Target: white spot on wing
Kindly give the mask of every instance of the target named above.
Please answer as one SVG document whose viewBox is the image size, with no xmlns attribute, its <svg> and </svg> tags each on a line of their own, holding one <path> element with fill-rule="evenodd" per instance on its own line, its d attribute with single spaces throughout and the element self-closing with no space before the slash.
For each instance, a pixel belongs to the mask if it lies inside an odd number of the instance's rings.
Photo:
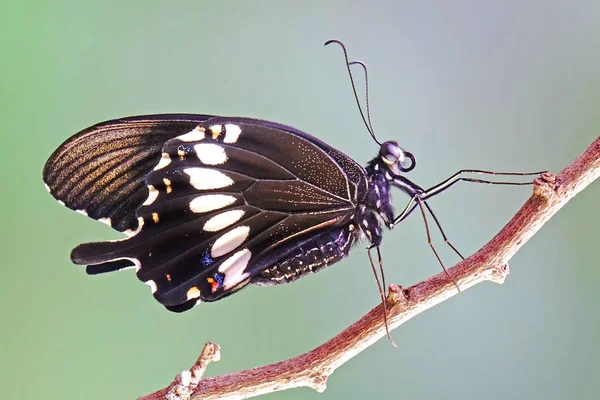
<svg viewBox="0 0 600 400">
<path fill-rule="evenodd" d="M 144 203 L 143 204 L 144 206 L 151 205 L 157 198 L 159 194 L 158 190 L 154 188 L 153 184 L 148 186 L 149 193 L 148 197 Z"/>
<path fill-rule="evenodd" d="M 214 232 L 219 231 L 227 227 L 232 225 L 241 219 L 245 213 L 243 210 L 232 210 L 217 214 L 208 220 L 203 227 L 204 231 Z"/>
<path fill-rule="evenodd" d="M 195 213 L 203 213 L 220 209 L 232 204 L 236 201 L 235 197 L 229 195 L 217 194 L 211 194 L 207 195 L 198 196 L 190 202 L 190 210 Z"/>
<path fill-rule="evenodd" d="M 171 163 L 171 159 L 169 154 L 167 153 L 162 153 L 161 159 L 154 169 L 154 171 L 159 170 L 167 166 Z"/>
<path fill-rule="evenodd" d="M 185 173 L 190 176 L 190 183 L 196 190 L 206 190 L 222 188 L 232 185 L 234 182 L 231 178 L 219 171 L 205 168 L 193 167 L 195 168 L 188 168 L 184 169 Z"/>
<path fill-rule="evenodd" d="M 194 146 L 194 149 L 198 158 L 203 164 L 212 165 L 218 165 L 222 164 L 226 162 L 228 158 L 226 154 L 224 149 L 220 146 L 216 144 L 210 143 L 202 143 Z"/>
<path fill-rule="evenodd" d="M 150 287 L 152 294 L 154 294 L 158 289 L 156 284 L 154 280 L 149 280 L 145 282 L 144 283 Z"/>
<path fill-rule="evenodd" d="M 134 231 L 130 229 L 123 231 L 124 234 L 128 236 L 128 237 L 120 239 L 112 240 L 107 240 L 110 242 L 119 242 L 127 240 L 139 233 L 144 225 L 144 220 L 142 217 L 138 217 L 138 226 L 136 230 Z"/>
<path fill-rule="evenodd" d="M 177 137 L 178 140 L 185 142 L 191 142 L 203 140 L 205 137 L 205 129 L 199 126 L 197 126 L 191 131 L 190 132 L 183 135 Z"/>
<path fill-rule="evenodd" d="M 88 216 L 88 214 L 86 210 L 82 209 L 77 209 L 79 210 L 75 210 L 76 212 L 81 214 L 85 216 Z"/>
<path fill-rule="evenodd" d="M 246 239 L 248 237 L 250 229 L 248 226 L 239 226 L 224 234 L 216 240 L 211 249 L 211 257 L 218 257 L 228 253 L 240 246 Z"/>
<path fill-rule="evenodd" d="M 99 218 L 98 221 L 104 223 L 109 226 L 112 226 L 112 222 L 110 218 Z"/>
<path fill-rule="evenodd" d="M 51 192 L 51 190 L 49 186 L 45 183 L 44 184 L 44 185 L 46 189 L 50 194 Z"/>
<path fill-rule="evenodd" d="M 57 200 L 58 202 L 61 206 L 65 206 L 65 202 L 61 200 Z"/>
<path fill-rule="evenodd" d="M 224 140 L 224 143 L 236 143 L 241 133 L 241 128 L 237 125 L 231 124 L 225 124 L 226 132 Z"/>
<path fill-rule="evenodd" d="M 225 290 L 236 285 L 248 277 L 249 273 L 243 273 L 251 257 L 251 252 L 246 248 L 235 253 L 220 265 L 218 271 L 224 274 L 223 286 Z"/>
</svg>

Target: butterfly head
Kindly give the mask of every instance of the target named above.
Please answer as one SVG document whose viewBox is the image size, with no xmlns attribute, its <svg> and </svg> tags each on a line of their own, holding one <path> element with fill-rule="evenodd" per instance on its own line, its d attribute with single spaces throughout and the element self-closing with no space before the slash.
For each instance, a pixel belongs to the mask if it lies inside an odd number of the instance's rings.
<svg viewBox="0 0 600 400">
<path fill-rule="evenodd" d="M 397 175 L 403 172 L 405 173 L 411 171 L 416 165 L 416 159 L 413 154 L 400 148 L 396 141 L 387 141 L 382 143 L 379 152 L 379 158 L 383 163 L 393 174 Z"/>
</svg>

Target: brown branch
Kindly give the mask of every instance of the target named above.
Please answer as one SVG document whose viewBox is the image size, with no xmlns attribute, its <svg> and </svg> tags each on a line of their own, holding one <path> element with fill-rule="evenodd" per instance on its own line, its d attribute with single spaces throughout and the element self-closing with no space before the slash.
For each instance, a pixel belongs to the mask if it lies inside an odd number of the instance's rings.
<svg viewBox="0 0 600 400">
<path fill-rule="evenodd" d="M 209 343 L 192 369 L 179 375 L 169 387 L 140 398 L 144 400 L 169 399 L 241 399 L 291 388 L 309 386 L 320 392 L 325 390 L 327 380 L 334 370 L 381 338 L 386 334 L 381 304 L 373 309 L 358 321 L 324 344 L 302 355 L 277 363 L 199 381 L 207 363 L 218 358 L 218 346 Z M 591 144 L 587 150 L 556 176 L 547 173 L 535 180 L 533 194 L 503 229 L 476 253 L 448 270 L 463 290 L 483 281 L 502 283 L 509 271 L 507 263 L 520 247 L 526 242 L 561 208 L 573 197 L 600 176 L 600 136 Z M 416 315 L 457 294 L 456 287 L 446 274 L 440 273 L 405 290 L 396 285 L 391 285 L 388 300 L 388 319 L 391 331 Z"/>
</svg>

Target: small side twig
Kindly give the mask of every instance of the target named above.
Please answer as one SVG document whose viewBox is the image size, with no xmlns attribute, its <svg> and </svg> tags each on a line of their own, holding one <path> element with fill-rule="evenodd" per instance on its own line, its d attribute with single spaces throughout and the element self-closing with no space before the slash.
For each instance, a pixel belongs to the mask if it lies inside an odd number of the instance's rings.
<svg viewBox="0 0 600 400">
<path fill-rule="evenodd" d="M 322 345 L 302 355 L 277 363 L 220 376 L 200 380 L 208 362 L 218 359 L 218 346 L 209 343 L 192 369 L 181 374 L 169 387 L 140 398 L 144 400 L 169 399 L 241 399 L 291 388 L 309 386 L 320 392 L 325 391 L 327 378 L 341 365 L 386 335 L 383 313 L 383 306 L 379 305 L 342 332 Z M 556 176 L 547 173 L 535 180 L 533 194 L 503 229 L 477 252 L 448 270 L 463 291 L 476 284 L 485 281 L 503 283 L 509 271 L 507 265 L 510 258 L 561 208 L 573 197 L 600 176 L 600 136 L 575 160 Z M 391 284 L 387 301 L 388 320 L 390 331 L 396 328 L 413 317 L 457 294 L 456 288 L 446 273 L 442 272 L 407 289 Z M 215 346 L 216 350 L 212 358 L 206 354 L 208 345 Z"/>
<path fill-rule="evenodd" d="M 203 376 L 209 363 L 219 361 L 221 357 L 220 352 L 220 347 L 216 344 L 211 342 L 207 342 L 204 347 L 200 355 L 194 364 L 189 370 L 185 370 L 178 374 L 170 385 L 166 388 L 154 393 L 152 398 L 172 400 L 189 400 L 193 392 L 197 387 Z"/>
</svg>

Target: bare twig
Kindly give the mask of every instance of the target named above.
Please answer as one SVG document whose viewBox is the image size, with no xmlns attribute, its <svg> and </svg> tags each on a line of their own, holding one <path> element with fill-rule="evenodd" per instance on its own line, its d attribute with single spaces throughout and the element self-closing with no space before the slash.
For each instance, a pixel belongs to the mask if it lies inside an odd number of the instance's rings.
<svg viewBox="0 0 600 400">
<path fill-rule="evenodd" d="M 183 372 L 169 387 L 140 398 L 144 400 L 171 398 L 192 399 L 241 399 L 291 388 L 309 386 L 320 392 L 325 390 L 327 380 L 334 370 L 384 336 L 386 332 L 381 304 L 373 309 L 358 321 L 324 344 L 304 354 L 278 363 L 220 376 L 199 380 L 208 362 L 216 358 L 205 355 L 206 347 L 192 370 Z M 501 231 L 476 253 L 448 270 L 463 290 L 483 281 L 502 283 L 509 271 L 507 263 L 520 247 L 526 242 L 561 208 L 573 197 L 600 176 L 600 136 L 591 144 L 587 150 L 556 176 L 547 173 L 535 180 L 534 193 L 517 213 Z M 403 289 L 396 285 L 391 285 L 387 303 L 389 329 L 393 330 L 411 318 L 458 293 L 448 275 L 442 272 L 407 289 Z M 191 393 L 191 397 L 165 397 L 178 390 L 187 394 Z M 182 384 L 184 373 L 188 380 Z"/>
</svg>

